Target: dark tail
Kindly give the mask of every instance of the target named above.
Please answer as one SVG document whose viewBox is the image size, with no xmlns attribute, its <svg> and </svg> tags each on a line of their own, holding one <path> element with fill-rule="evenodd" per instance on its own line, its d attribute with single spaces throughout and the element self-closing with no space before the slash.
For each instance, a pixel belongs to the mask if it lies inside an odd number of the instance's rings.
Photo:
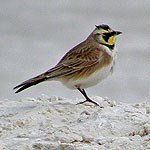
<svg viewBox="0 0 150 150">
<path fill-rule="evenodd" d="M 38 76 L 37 76 L 26 81 L 20 84 L 13 88 L 14 89 L 19 89 L 14 93 L 18 93 L 28 88 L 37 84 L 46 80 L 48 79 L 42 74 Z"/>
<path fill-rule="evenodd" d="M 19 89 L 14 93 L 18 93 L 26 89 L 39 83 L 45 81 L 49 79 L 51 79 L 63 76 L 69 74 L 73 72 L 72 69 L 73 68 L 70 68 L 66 70 L 65 71 L 66 67 L 64 70 L 64 65 L 59 65 L 57 66 L 53 68 L 52 68 L 44 73 L 39 75 L 24 82 L 20 84 L 13 88 L 14 89 Z"/>
</svg>

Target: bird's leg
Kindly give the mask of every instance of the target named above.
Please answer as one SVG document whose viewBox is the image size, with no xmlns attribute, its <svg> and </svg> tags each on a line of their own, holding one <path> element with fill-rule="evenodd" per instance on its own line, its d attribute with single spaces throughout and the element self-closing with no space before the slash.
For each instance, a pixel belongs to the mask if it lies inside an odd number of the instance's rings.
<svg viewBox="0 0 150 150">
<path fill-rule="evenodd" d="M 77 88 L 82 94 L 86 99 L 85 101 L 77 103 L 78 104 L 82 104 L 86 102 L 90 102 L 98 106 L 99 106 L 96 102 L 92 101 L 87 95 L 84 89 Z"/>
</svg>

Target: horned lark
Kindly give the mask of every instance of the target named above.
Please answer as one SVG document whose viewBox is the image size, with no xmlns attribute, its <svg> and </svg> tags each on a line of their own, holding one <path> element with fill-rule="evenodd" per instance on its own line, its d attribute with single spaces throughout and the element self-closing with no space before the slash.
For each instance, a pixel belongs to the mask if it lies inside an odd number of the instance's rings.
<svg viewBox="0 0 150 150">
<path fill-rule="evenodd" d="M 87 39 L 76 46 L 66 53 L 56 66 L 43 73 L 24 82 L 14 87 L 14 89 L 18 89 L 15 93 L 21 92 L 25 89 L 42 82 L 45 81 L 49 81 L 54 80 L 62 82 L 64 85 L 71 89 L 77 89 L 82 93 L 86 100 L 78 104 L 82 104 L 85 102 L 90 102 L 95 104 L 98 105 L 98 104 L 90 99 L 87 95 L 84 89 L 93 86 L 97 84 L 107 77 L 107 76 L 113 72 L 113 70 L 115 63 L 117 50 L 115 46 L 116 36 L 120 34 L 121 34 L 121 32 L 112 30 L 108 25 L 102 24 L 103 25 L 98 25 L 94 30 L 87 38 Z"/>
</svg>

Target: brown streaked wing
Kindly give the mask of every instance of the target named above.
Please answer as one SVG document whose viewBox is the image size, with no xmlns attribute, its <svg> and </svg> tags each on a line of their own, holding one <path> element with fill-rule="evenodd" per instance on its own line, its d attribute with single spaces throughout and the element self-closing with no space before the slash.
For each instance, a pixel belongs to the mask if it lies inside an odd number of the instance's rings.
<svg viewBox="0 0 150 150">
<path fill-rule="evenodd" d="M 39 75 L 24 82 L 20 84 L 13 88 L 15 89 L 20 88 L 15 92 L 17 93 L 23 90 L 46 80 L 54 78 L 59 79 L 57 78 L 62 78 L 67 81 L 68 80 L 74 80 L 88 77 L 89 76 L 97 70 L 98 70 L 107 65 L 112 61 L 112 57 L 105 52 L 98 48 L 100 47 L 94 41 L 86 40 L 75 47 L 68 52 L 60 61 L 57 65 L 44 73 Z"/>
<path fill-rule="evenodd" d="M 97 48 L 92 48 L 94 49 L 87 48 L 89 49 L 83 51 L 79 53 L 78 51 L 73 51 L 69 53 L 67 53 L 59 63 L 53 68 L 46 72 L 48 78 L 53 78 L 58 77 L 56 78 L 61 78 L 61 77 L 69 80 L 70 79 L 77 80 L 75 79 L 87 77 L 93 73 L 95 71 L 109 64 L 112 60 L 110 55 L 109 55 L 105 52 Z M 69 57 L 73 59 L 71 59 L 67 58 Z"/>
<path fill-rule="evenodd" d="M 95 49 L 91 50 L 88 54 L 87 52 L 87 55 L 83 55 L 86 57 L 81 56 L 83 57 L 78 58 L 78 62 L 77 64 L 73 62 L 69 63 L 68 66 L 69 67 L 73 66 L 72 67 L 72 70 L 77 70 L 72 73 L 68 74 L 64 76 L 66 80 L 75 80 L 85 78 L 89 76 L 96 71 L 106 66 L 111 63 L 112 59 L 110 55 L 109 55 L 105 52 L 101 50 L 97 49 Z M 68 64 L 63 64 L 66 65 Z"/>
</svg>

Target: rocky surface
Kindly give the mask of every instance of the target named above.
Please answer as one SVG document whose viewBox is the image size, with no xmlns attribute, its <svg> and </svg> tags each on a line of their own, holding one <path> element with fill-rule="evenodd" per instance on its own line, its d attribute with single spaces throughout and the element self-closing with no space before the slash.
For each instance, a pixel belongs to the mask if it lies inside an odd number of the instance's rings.
<svg viewBox="0 0 150 150">
<path fill-rule="evenodd" d="M 95 97 L 97 96 L 91 98 L 100 104 L 100 107 L 89 103 L 85 103 L 84 105 L 76 105 L 76 103 L 83 100 L 71 100 L 59 97 L 50 97 L 43 95 L 41 97 L 35 98 L 26 98 L 19 101 L 4 100 L 0 102 L 0 146 L 2 150 L 71 150 L 138 150 L 150 150 L 150 103 L 129 104 L 121 103 L 116 104 L 116 102 L 112 101 L 107 98 Z"/>
</svg>

